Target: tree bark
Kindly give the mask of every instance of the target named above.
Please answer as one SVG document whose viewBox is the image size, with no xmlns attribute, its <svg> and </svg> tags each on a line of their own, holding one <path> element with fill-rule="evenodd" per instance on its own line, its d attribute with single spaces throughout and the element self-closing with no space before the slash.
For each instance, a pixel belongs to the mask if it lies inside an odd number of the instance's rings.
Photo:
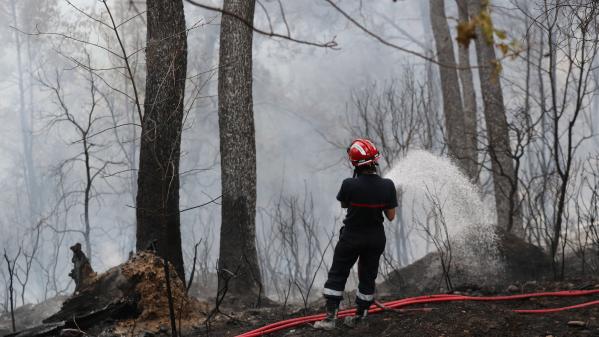
<svg viewBox="0 0 599 337">
<path fill-rule="evenodd" d="M 459 70 L 458 72 L 461 84 L 463 103 L 464 129 L 464 147 L 465 155 L 468 160 L 465 164 L 468 176 L 474 184 L 478 184 L 479 180 L 478 171 L 479 173 L 477 143 L 477 116 L 476 95 L 473 80 L 472 71 L 470 67 L 470 50 L 468 46 L 458 43 Z M 461 22 L 469 20 L 468 13 L 467 0 L 457 0 L 459 19 Z"/>
<path fill-rule="evenodd" d="M 137 219 L 137 250 L 148 250 L 155 242 L 158 255 L 168 259 L 174 266 L 179 278 L 185 279 L 181 246 L 179 200 L 179 165 L 187 60 L 187 48 L 185 19 L 182 0 L 147 0 L 146 94 L 144 102 L 144 114 L 142 122 L 136 215 Z"/>
<path fill-rule="evenodd" d="M 228 300 L 237 301 L 241 304 L 255 304 L 260 293 L 262 284 L 255 239 L 256 191 L 256 154 L 252 94 L 252 30 L 235 17 L 223 14 L 221 23 L 218 92 L 222 193 L 222 215 L 219 264 L 219 292 L 226 291 Z M 223 11 L 233 13 L 248 22 L 253 22 L 255 4 L 255 0 L 224 0 Z"/>
<path fill-rule="evenodd" d="M 464 173 L 469 174 L 469 163 L 472 161 L 466 157 L 464 132 L 465 130 L 463 107 L 452 40 L 445 13 L 444 0 L 429 0 L 429 4 L 431 24 L 436 47 L 438 61 L 442 64 L 439 67 L 446 131 L 446 137 L 449 155 L 454 160 L 455 160 Z"/>
<path fill-rule="evenodd" d="M 592 75 L 593 79 L 596 84 L 593 95 L 591 106 L 591 111 L 599 111 L 599 58 L 594 59 L 594 70 L 592 71 Z M 590 124 L 592 134 L 596 134 L 596 132 L 599 128 L 599 120 L 598 116 L 591 115 L 591 119 Z M 599 137 L 592 137 L 593 141 L 598 148 L 599 146 Z"/>
<path fill-rule="evenodd" d="M 35 217 L 39 216 L 41 201 L 37 173 L 34 163 L 33 152 L 32 110 L 33 100 L 29 101 L 29 110 L 25 101 L 25 94 L 27 89 L 32 96 L 32 87 L 26 89 L 23 73 L 24 68 L 23 63 L 23 54 L 22 50 L 23 44 L 21 40 L 22 33 L 16 30 L 14 32 L 17 61 L 17 74 L 19 93 L 19 118 L 21 130 L 22 147 L 23 155 L 23 171 L 29 205 L 28 210 L 29 222 L 35 223 Z M 20 27 L 17 15 L 17 1 L 10 0 L 10 9 L 14 27 Z M 30 63 L 27 68 L 31 67 Z"/>
<path fill-rule="evenodd" d="M 477 25 L 475 43 L 478 62 L 481 90 L 484 106 L 484 112 L 488 141 L 488 150 L 491 161 L 497 217 L 497 225 L 514 234 L 522 236 L 523 232 L 521 214 L 517 201 L 518 195 L 518 182 L 515 177 L 515 172 L 510 143 L 508 125 L 504 103 L 499 71 L 499 62 L 496 57 L 493 41 L 487 41 L 479 25 Z M 489 10 L 483 7 L 482 0 L 469 0 L 468 9 L 471 17 L 478 17 L 483 10 Z"/>
</svg>

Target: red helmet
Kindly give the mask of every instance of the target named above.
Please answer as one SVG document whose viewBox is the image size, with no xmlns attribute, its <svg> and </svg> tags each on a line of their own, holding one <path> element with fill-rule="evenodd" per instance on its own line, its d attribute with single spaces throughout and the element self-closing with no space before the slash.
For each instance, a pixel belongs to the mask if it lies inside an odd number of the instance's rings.
<svg viewBox="0 0 599 337">
<path fill-rule="evenodd" d="M 348 148 L 347 151 L 350 161 L 354 167 L 361 166 L 376 163 L 380 157 L 380 153 L 375 146 L 370 140 L 366 139 L 355 139 Z"/>
</svg>

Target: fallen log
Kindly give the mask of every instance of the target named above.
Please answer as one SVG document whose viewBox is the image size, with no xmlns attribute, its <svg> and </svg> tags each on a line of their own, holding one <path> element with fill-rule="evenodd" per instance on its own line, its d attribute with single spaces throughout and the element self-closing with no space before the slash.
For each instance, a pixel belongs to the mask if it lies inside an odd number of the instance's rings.
<svg viewBox="0 0 599 337">
<path fill-rule="evenodd" d="M 166 287 L 166 275 L 163 260 L 150 252 L 141 252 L 134 255 L 127 261 L 100 274 L 95 274 L 79 244 L 72 246 L 74 267 L 70 274 L 79 286 L 72 296 L 64 301 L 60 310 L 44 320 L 42 325 L 10 335 L 14 337 L 29 337 L 60 336 L 62 331 L 79 331 L 95 335 L 106 329 L 123 332 L 131 330 L 156 332 L 163 326 L 168 326 L 169 315 Z M 187 297 L 184 283 L 177 275 L 173 268 L 168 268 L 174 309 L 178 319 L 180 319 L 183 325 L 189 327 L 201 320 L 209 305 Z"/>
</svg>

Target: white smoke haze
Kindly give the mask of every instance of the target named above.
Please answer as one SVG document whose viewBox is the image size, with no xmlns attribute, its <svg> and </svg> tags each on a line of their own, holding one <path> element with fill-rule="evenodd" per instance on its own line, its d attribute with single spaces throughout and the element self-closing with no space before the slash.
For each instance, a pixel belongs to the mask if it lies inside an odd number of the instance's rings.
<svg viewBox="0 0 599 337">
<path fill-rule="evenodd" d="M 77 132 L 69 124 L 51 122 L 60 111 L 60 104 L 43 82 L 54 83 L 59 73 L 66 103 L 74 117 L 84 121 L 89 105 L 89 87 L 84 69 L 76 67 L 72 59 L 85 62 L 87 52 L 94 67 L 103 69 L 97 86 L 109 99 L 100 101 L 97 112 L 100 119 L 93 132 L 99 132 L 114 124 L 125 125 L 95 136 L 95 166 L 108 159 L 118 162 L 96 181 L 91 206 L 93 265 L 99 272 L 125 260 L 135 247 L 135 191 L 139 130 L 135 107 L 121 92 L 133 95 L 118 66 L 122 63 L 101 49 L 54 35 L 29 36 L 14 30 L 68 34 L 118 50 L 114 36 L 102 26 L 82 15 L 64 0 L 2 0 L 0 10 L 0 132 L 0 248 L 13 257 L 21 245 L 27 253 L 34 247 L 36 225 L 43 218 L 39 255 L 33 264 L 25 302 L 34 303 L 59 293 L 71 293 L 73 286 L 67 274 L 71 267 L 69 245 L 83 241 L 81 192 L 84 176 L 80 159 L 73 159 L 80 151 Z M 322 43 L 335 37 L 339 50 L 316 48 L 254 34 L 253 76 L 258 178 L 257 229 L 261 255 L 266 253 L 265 245 L 280 239 L 269 217 L 281 195 L 313 199 L 313 216 L 321 239 L 318 254 L 325 250 L 330 235 L 337 233 L 344 213 L 335 198 L 342 180 L 353 173 L 345 161 L 345 147 L 353 136 L 343 123 L 356 112 L 351 93 L 402 78 L 404 65 L 412 68 L 419 83 L 426 82 L 427 61 L 385 46 L 352 25 L 322 0 L 282 0 L 292 37 Z M 421 229 L 437 200 L 455 250 L 454 262 L 476 271 L 502 271 L 495 245 L 493 187 L 484 168 L 479 192 L 445 156 L 445 144 L 432 144 L 432 152 L 413 150 L 384 171 L 403 192 L 402 222 L 385 223 L 389 238 L 387 250 L 394 269 L 436 250 Z M 180 208 L 184 209 L 204 203 L 220 196 L 220 178 L 217 103 L 217 79 L 220 15 L 185 3 L 187 25 L 200 24 L 188 33 L 188 76 L 186 104 L 189 109 L 182 137 Z M 421 0 L 387 1 L 339 1 L 342 7 L 376 33 L 399 46 L 433 56 L 434 41 L 430 31 L 428 1 Z M 180 214 L 185 264 L 189 271 L 195 243 L 202 241 L 199 252 L 202 273 L 214 273 L 218 256 L 221 208 L 218 202 Z M 142 14 L 122 27 L 121 32 L 128 52 L 137 51 L 132 59 L 135 79 L 143 101 L 145 78 L 145 27 Z M 522 110 L 525 66 L 520 60 L 506 60 L 502 62 L 505 100 L 510 115 Z M 530 1 L 497 0 L 494 15 L 499 28 L 509 28 L 509 35 L 519 40 L 530 26 L 519 19 L 515 5 Z M 285 34 L 286 26 L 277 1 L 264 1 L 271 23 L 260 6 L 256 6 L 255 25 L 266 30 L 272 23 L 273 31 Z M 597 131 L 599 96 L 596 89 L 591 102 L 585 100 L 584 121 L 574 140 Z M 31 142 L 37 185 L 33 193 L 40 205 L 34 213 L 28 190 L 24 138 Z M 142 1 L 109 1 L 118 22 L 122 22 L 145 10 Z M 285 286 L 290 279 L 288 265 L 280 261 L 265 275 L 268 294 L 276 300 L 279 294 L 270 280 L 277 279 Z M 82 0 L 71 2 L 96 18 L 108 18 L 100 1 Z M 318 271 L 312 294 L 317 297 L 332 256 L 330 247 Z M 595 136 L 581 147 L 578 158 L 595 155 L 599 137 Z M 397 249 L 396 231 L 401 228 L 406 231 L 407 252 Z M 523 180 L 537 174 L 534 163 L 522 168 Z M 447 17 L 458 17 L 454 1 L 447 1 Z M 439 83 L 433 83 L 431 99 L 440 102 Z M 484 144 L 484 122 L 479 101 L 479 130 Z M 4 290 L 5 268 L 0 266 L 0 290 Z M 206 0 L 201 2 L 219 8 L 221 0 Z M 300 256 L 309 256 L 309 249 L 302 242 Z M 318 266 L 318 255 L 304 265 Z M 20 76 L 24 86 L 23 107 L 19 85 Z M 537 151 L 532 149 L 523 160 L 536 157 Z M 15 4 L 17 17 L 14 22 L 10 8 Z M 18 49 L 21 53 L 21 72 L 18 68 Z M 474 82 L 478 89 L 478 73 L 474 70 Z M 5 291 L 0 292 L 0 302 L 5 302 Z M 535 77 L 530 90 L 538 90 Z M 593 75 L 599 82 L 599 69 Z M 453 18 L 448 25 L 455 30 Z M 270 257 L 262 255 L 263 263 Z"/>
</svg>

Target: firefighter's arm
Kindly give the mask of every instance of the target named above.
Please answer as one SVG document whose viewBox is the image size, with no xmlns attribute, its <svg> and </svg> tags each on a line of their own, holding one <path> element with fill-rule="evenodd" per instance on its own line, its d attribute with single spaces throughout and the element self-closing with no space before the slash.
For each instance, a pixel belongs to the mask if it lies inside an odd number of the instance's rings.
<svg viewBox="0 0 599 337">
<path fill-rule="evenodd" d="M 349 206 L 349 197 L 347 188 L 348 188 L 347 184 L 347 180 L 348 179 L 344 180 L 336 198 L 341 203 L 341 207 L 344 208 L 348 208 Z"/>
<path fill-rule="evenodd" d="M 387 207 L 388 208 L 384 209 L 384 213 L 386 217 L 389 221 L 393 221 L 395 219 L 396 213 L 396 207 L 398 207 L 397 194 L 397 192 L 394 183 L 390 180 L 388 180 L 389 184 L 389 197 Z"/>
<path fill-rule="evenodd" d="M 391 208 L 389 209 L 385 209 L 384 212 L 385 215 L 389 221 L 393 221 L 396 215 L 396 210 L 395 208 Z"/>
</svg>

